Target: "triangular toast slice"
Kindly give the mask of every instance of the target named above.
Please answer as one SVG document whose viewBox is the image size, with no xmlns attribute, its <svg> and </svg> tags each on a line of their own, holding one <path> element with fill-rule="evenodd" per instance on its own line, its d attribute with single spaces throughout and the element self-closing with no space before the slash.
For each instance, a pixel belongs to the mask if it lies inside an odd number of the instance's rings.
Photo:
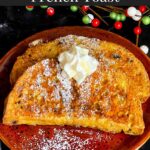
<svg viewBox="0 0 150 150">
<path fill-rule="evenodd" d="M 117 133 L 122 131 L 128 134 L 137 135 L 142 134 L 144 129 L 143 114 L 140 100 L 138 96 L 138 91 L 133 90 L 133 87 L 128 79 L 126 73 L 121 70 L 111 67 L 108 69 L 106 68 L 108 64 L 104 61 L 102 61 L 95 72 L 91 75 L 86 78 L 84 82 L 79 85 L 72 79 L 68 79 L 64 72 L 60 68 L 59 64 L 56 59 L 46 59 L 28 68 L 18 80 L 9 95 L 3 119 L 4 124 L 12 125 L 17 124 L 38 125 L 64 125 L 79 126 L 95 128 L 105 131 L 110 132 Z"/>
</svg>

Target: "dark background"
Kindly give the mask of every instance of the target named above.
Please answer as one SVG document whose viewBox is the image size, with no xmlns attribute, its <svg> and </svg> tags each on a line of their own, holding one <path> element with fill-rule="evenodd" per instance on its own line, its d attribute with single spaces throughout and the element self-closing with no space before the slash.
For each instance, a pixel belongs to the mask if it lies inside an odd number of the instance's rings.
<svg viewBox="0 0 150 150">
<path fill-rule="evenodd" d="M 82 22 L 82 16 L 83 16 L 79 11 L 75 13 L 70 11 L 70 8 L 65 6 L 54 7 L 55 9 L 55 15 L 51 17 L 47 15 L 46 10 L 36 6 L 32 12 L 27 11 L 24 7 L 0 7 L 0 58 L 4 55 L 14 46 L 19 42 L 29 36 L 35 33 L 43 30 L 52 28 L 60 26 L 73 26 L 77 25 L 81 26 L 85 25 Z M 109 24 L 109 26 L 106 26 L 106 25 L 102 23 L 99 28 L 105 29 L 116 33 L 128 39 L 134 43 L 135 43 L 136 37 L 133 32 L 133 29 L 137 24 L 138 23 L 129 18 L 124 22 L 123 21 L 123 26 L 122 30 L 115 30 L 113 27 L 114 20 L 113 22 L 108 16 L 110 14 L 93 7 L 92 8 L 102 16 L 104 16 L 104 18 Z M 150 49 L 150 25 L 146 26 L 142 25 L 142 33 L 140 36 L 139 42 L 139 46 L 143 45 L 147 45 Z M 140 149 L 143 150 L 150 150 L 150 140 Z M 7 150 L 7 149 L 2 143 L 2 150 Z M 150 50 L 148 55 L 150 56 Z M 90 13 L 92 12 L 88 12 L 86 13 Z"/>
</svg>

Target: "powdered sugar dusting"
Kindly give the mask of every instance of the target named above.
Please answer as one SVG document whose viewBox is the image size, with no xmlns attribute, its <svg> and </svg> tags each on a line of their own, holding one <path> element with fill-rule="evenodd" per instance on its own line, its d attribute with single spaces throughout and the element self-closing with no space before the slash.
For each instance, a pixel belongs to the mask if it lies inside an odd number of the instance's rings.
<svg viewBox="0 0 150 150">
<path fill-rule="evenodd" d="M 51 87 L 52 85 L 54 89 L 52 93 L 51 94 L 51 99 L 56 100 L 60 100 L 61 98 L 60 91 L 60 87 L 58 83 L 55 82 L 57 81 L 53 81 L 48 79 L 48 86 Z"/>
<path fill-rule="evenodd" d="M 71 109 L 70 108 L 71 100 L 73 99 L 72 92 L 71 94 L 72 90 L 71 81 L 70 81 L 65 73 L 61 71 L 61 69 L 59 65 L 56 66 L 58 70 L 57 77 L 59 80 L 61 85 L 60 87 L 60 91 L 62 98 L 63 103 L 65 107 L 66 111 L 67 112 L 69 113 Z"/>
<path fill-rule="evenodd" d="M 71 82 L 68 78 L 65 73 L 63 73 L 59 65 L 56 60 L 52 60 L 46 59 L 37 64 L 33 66 L 32 65 L 32 72 L 29 71 L 30 69 L 31 71 L 30 67 L 27 72 L 32 74 L 31 78 L 27 79 L 30 81 L 29 84 L 25 84 L 25 85 L 30 87 L 30 93 L 26 93 L 22 96 L 26 95 L 26 99 L 31 101 L 29 105 L 28 106 L 28 110 L 35 113 L 34 115 L 38 117 L 43 113 L 55 112 L 55 110 L 59 110 L 61 106 L 61 101 L 64 106 L 64 110 L 63 108 L 60 113 L 65 112 L 66 112 L 66 115 L 70 116 L 71 114 L 71 106 L 70 108 L 73 99 Z M 55 103 L 57 104 L 53 105 L 53 102 Z M 54 67 L 53 69 L 50 67 Z M 49 105 L 46 104 L 48 103 Z"/>
<path fill-rule="evenodd" d="M 37 74 L 36 82 L 37 86 L 40 86 L 41 88 L 41 83 L 43 83 L 43 79 L 42 74 Z"/>
<path fill-rule="evenodd" d="M 90 77 L 87 77 L 85 81 L 80 85 L 79 92 L 79 99 L 83 102 L 87 102 L 87 99 L 89 99 L 91 95 L 91 84 Z M 86 96 L 86 100 L 85 98 Z"/>
<path fill-rule="evenodd" d="M 94 49 L 95 51 L 98 46 L 99 48 L 100 42 L 100 40 L 95 38 L 91 38 L 82 36 L 70 35 L 66 35 L 68 36 L 57 38 L 59 39 L 55 39 L 61 43 L 64 50 L 70 49 L 72 46 L 78 46 L 89 49 L 89 53 L 92 54 Z"/>
<path fill-rule="evenodd" d="M 53 127 L 47 126 L 45 129 L 41 127 L 36 127 L 38 128 L 35 134 L 34 135 L 27 138 L 22 134 L 18 134 L 19 139 L 23 140 L 22 141 L 21 149 L 28 150 L 32 148 L 32 150 L 94 150 L 100 148 L 98 143 L 99 143 L 105 139 L 105 140 L 110 141 L 111 139 L 109 135 L 103 135 L 102 133 L 95 130 L 89 129 L 71 128 L 73 127 L 66 129 L 68 128 L 62 127 Z M 47 131 L 49 131 L 49 134 L 47 134 Z M 14 146 L 17 148 L 17 145 Z"/>
<path fill-rule="evenodd" d="M 51 75 L 51 71 L 49 65 L 49 59 L 45 59 L 47 60 L 43 60 L 42 63 L 45 69 L 44 70 L 43 74 L 47 77 Z"/>
<path fill-rule="evenodd" d="M 60 93 L 60 89 L 58 85 L 56 85 L 53 93 L 55 100 L 60 100 L 61 98 Z"/>
<path fill-rule="evenodd" d="M 41 141 L 42 144 L 41 143 L 39 146 L 40 149 L 45 150 L 51 150 L 49 149 L 56 150 L 74 150 L 72 149 L 84 150 L 86 145 L 89 145 L 92 140 L 92 137 L 85 139 L 83 139 L 77 136 L 72 135 L 71 133 L 64 129 L 60 130 L 62 129 L 54 129 L 54 136 L 51 140 L 43 137 Z M 33 138 L 35 138 L 34 136 Z M 42 147 L 40 146 L 42 145 Z"/>
</svg>

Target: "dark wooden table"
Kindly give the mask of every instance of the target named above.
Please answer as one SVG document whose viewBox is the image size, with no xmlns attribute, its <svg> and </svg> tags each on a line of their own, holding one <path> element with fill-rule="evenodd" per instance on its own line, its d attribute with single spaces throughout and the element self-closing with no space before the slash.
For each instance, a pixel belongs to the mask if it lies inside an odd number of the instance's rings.
<svg viewBox="0 0 150 150">
<path fill-rule="evenodd" d="M 71 12 L 69 8 L 70 7 L 62 7 L 58 6 L 60 7 L 55 7 L 56 12 L 54 16 L 50 17 L 46 15 L 46 10 L 39 7 L 36 7 L 32 12 L 28 12 L 25 8 L 26 7 L 0 7 L 0 58 L 5 54 L 14 46 L 19 42 L 29 36 L 35 33 L 43 30 L 52 28 L 60 26 L 71 26 L 78 25 L 83 26 L 82 20 L 82 16 L 79 12 L 75 13 Z M 128 20 L 123 23 L 123 29 L 119 31 L 113 29 L 113 21 L 106 17 L 106 21 L 107 20 L 109 24 L 108 28 L 106 25 L 102 24 L 100 28 L 112 31 L 128 39 L 134 43 L 136 38 L 134 34 L 133 33 L 133 29 L 136 25 L 137 27 L 137 22 L 135 22 L 131 19 L 126 19 Z M 143 31 L 140 37 L 139 44 L 140 45 L 146 45 L 150 47 L 150 26 L 142 26 Z M 143 150 L 150 150 L 150 140 L 140 149 Z M 104 11 L 96 10 L 99 13 L 103 16 L 107 16 L 109 14 L 102 12 Z M 0 150 L 7 150 L 7 149 L 1 142 L 0 146 Z M 150 51 L 148 55 L 150 56 Z"/>
</svg>

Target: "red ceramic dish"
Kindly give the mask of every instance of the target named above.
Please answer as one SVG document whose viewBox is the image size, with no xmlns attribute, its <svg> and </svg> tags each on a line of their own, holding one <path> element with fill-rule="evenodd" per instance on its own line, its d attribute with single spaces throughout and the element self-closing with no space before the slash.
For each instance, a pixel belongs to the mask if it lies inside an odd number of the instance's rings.
<svg viewBox="0 0 150 150">
<path fill-rule="evenodd" d="M 124 133 L 116 134 L 108 133 L 93 129 L 86 128 L 63 126 L 65 127 L 59 126 L 29 126 L 25 125 L 13 126 L 7 126 L 0 123 L 0 137 L 7 146 L 15 150 L 26 149 L 24 150 L 36 149 L 34 150 L 45 148 L 46 150 L 51 149 L 62 149 L 66 149 L 67 145 L 71 149 L 84 149 L 89 150 L 93 149 L 100 150 L 119 149 L 126 150 L 124 149 L 132 150 L 137 149 L 145 143 L 150 137 L 150 98 L 143 104 L 144 118 L 146 128 L 143 135 L 137 136 L 131 136 L 123 134 Z M 113 42 L 121 45 L 125 47 L 129 50 L 142 62 L 146 69 L 150 78 L 150 59 L 137 47 L 129 41 L 113 33 L 103 30 L 85 27 L 62 27 L 56 28 L 38 33 L 26 39 L 10 50 L 0 61 L 0 118 L 2 118 L 4 100 L 11 89 L 9 81 L 9 75 L 12 67 L 17 57 L 23 53 L 27 48 L 29 43 L 36 39 L 53 40 L 56 38 L 64 36 L 70 34 L 80 35 L 85 36 L 92 37 Z"/>
</svg>

